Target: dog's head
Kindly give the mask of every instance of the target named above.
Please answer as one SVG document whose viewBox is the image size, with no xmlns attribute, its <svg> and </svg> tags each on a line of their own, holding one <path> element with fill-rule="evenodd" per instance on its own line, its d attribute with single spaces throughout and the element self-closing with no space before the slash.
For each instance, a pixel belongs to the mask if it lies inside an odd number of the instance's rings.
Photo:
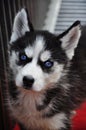
<svg viewBox="0 0 86 130">
<path fill-rule="evenodd" d="M 49 31 L 35 31 L 32 26 L 32 25 L 29 20 L 28 14 L 26 10 L 27 9 L 22 9 L 16 16 L 14 20 L 13 29 L 9 46 L 9 64 L 13 74 L 13 79 L 17 87 L 21 87 L 25 89 L 29 89 L 35 91 L 40 91 L 49 87 L 51 87 L 55 84 L 58 83 L 64 74 L 65 69 L 73 57 L 75 48 L 76 48 L 81 34 L 80 26 L 80 22 L 78 21 L 73 24 L 70 28 L 63 33 L 61 35 L 57 36 L 48 32 Z"/>
</svg>

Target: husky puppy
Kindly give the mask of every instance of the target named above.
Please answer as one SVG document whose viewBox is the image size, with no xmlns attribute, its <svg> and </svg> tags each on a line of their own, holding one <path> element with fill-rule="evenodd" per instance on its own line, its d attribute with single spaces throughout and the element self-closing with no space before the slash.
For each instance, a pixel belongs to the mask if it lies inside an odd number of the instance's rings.
<svg viewBox="0 0 86 130">
<path fill-rule="evenodd" d="M 34 30 L 32 25 L 29 19 L 28 13 L 26 9 L 22 9 L 22 10 L 18 12 L 14 20 L 13 29 L 10 41 L 8 46 L 9 52 L 9 73 L 10 77 L 9 81 L 8 100 L 8 104 L 10 112 L 14 119 L 20 123 L 27 130 L 69 130 L 71 126 L 71 120 L 74 109 L 83 101 L 85 100 L 86 94 L 86 37 L 86 30 L 81 28 L 80 21 L 76 21 L 68 30 L 57 36 L 47 31 L 40 31 Z M 81 29 L 82 29 L 82 36 L 81 33 Z"/>
</svg>

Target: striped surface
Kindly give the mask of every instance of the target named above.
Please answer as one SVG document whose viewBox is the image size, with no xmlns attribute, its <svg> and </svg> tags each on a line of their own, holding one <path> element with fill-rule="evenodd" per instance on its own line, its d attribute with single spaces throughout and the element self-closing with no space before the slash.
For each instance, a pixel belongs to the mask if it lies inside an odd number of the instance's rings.
<svg viewBox="0 0 86 130">
<path fill-rule="evenodd" d="M 7 89 L 8 85 L 8 76 L 6 72 L 7 72 L 8 67 L 7 67 L 8 65 L 7 60 L 8 62 L 7 57 L 7 45 L 10 38 L 11 33 L 12 29 L 12 26 L 15 14 L 16 14 L 16 12 L 22 8 L 27 7 L 27 9 L 28 9 L 31 20 L 32 22 L 33 20 L 33 24 L 36 28 L 39 27 L 40 29 L 43 24 L 43 20 L 45 16 L 46 10 L 47 12 L 48 5 L 50 1 L 50 0 L 19 0 L 0 0 L 0 130 L 12 130 L 13 122 L 10 121 L 10 119 L 8 115 L 9 115 L 7 111 L 6 112 L 6 107 L 4 103 L 4 98 L 5 90 Z M 43 8 L 40 7 L 42 6 Z"/>
<path fill-rule="evenodd" d="M 79 20 L 80 20 L 82 25 L 85 24 L 86 24 L 86 0 L 62 0 L 61 6 L 58 18 L 57 19 L 55 27 L 55 33 L 61 33 L 62 32 L 70 26 L 74 21 Z"/>
</svg>

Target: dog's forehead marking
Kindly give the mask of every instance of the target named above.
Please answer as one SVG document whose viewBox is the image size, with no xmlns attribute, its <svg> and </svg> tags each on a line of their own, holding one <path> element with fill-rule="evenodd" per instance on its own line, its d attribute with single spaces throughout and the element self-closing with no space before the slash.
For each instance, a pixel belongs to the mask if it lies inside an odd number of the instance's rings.
<svg viewBox="0 0 86 130">
<path fill-rule="evenodd" d="M 42 36 L 38 36 L 38 38 L 37 36 L 34 44 L 34 53 L 35 57 L 38 57 L 41 51 L 42 52 L 44 50 L 44 46 L 45 42 L 43 37 Z"/>
<path fill-rule="evenodd" d="M 43 37 L 41 36 L 37 36 L 35 40 L 33 45 L 31 46 L 27 46 L 29 47 L 25 48 L 25 52 L 28 57 L 37 58 L 38 58 L 40 53 L 44 50 L 44 46 L 45 42 Z"/>
</svg>

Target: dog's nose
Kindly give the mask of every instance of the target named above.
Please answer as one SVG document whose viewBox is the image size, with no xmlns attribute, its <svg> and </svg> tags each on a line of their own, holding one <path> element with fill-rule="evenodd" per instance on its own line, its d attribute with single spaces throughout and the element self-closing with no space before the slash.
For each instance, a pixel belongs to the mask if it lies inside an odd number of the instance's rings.
<svg viewBox="0 0 86 130">
<path fill-rule="evenodd" d="M 34 78 L 30 76 L 24 76 L 23 79 L 24 88 L 27 89 L 31 89 L 32 86 L 34 82 Z"/>
</svg>

